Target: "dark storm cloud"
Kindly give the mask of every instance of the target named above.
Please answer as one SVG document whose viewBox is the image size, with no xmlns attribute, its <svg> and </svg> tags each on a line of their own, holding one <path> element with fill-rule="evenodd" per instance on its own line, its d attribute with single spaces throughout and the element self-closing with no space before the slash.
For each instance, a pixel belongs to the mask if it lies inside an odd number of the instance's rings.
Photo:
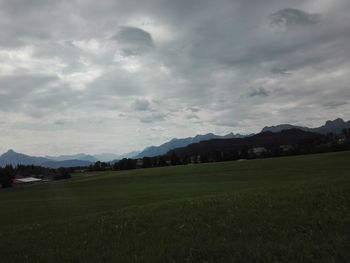
<svg viewBox="0 0 350 263">
<path fill-rule="evenodd" d="M 302 10 L 291 8 L 284 8 L 272 14 L 271 13 L 270 20 L 271 18 L 270 24 L 273 26 L 294 27 L 295 26 L 306 26 L 313 25 L 319 22 L 321 18 L 320 14 L 310 14 Z"/>
<path fill-rule="evenodd" d="M 151 110 L 151 104 L 148 100 L 144 99 L 136 99 L 134 102 L 134 109 L 137 111 L 147 111 Z"/>
<path fill-rule="evenodd" d="M 123 51 L 124 55 L 129 56 L 133 56 L 142 54 L 146 52 L 147 52 L 154 47 L 154 45 L 152 37 L 150 33 L 143 30 L 139 28 L 133 27 L 122 26 L 117 34 L 112 38 L 117 40 L 121 46 Z"/>
<path fill-rule="evenodd" d="M 269 92 L 263 87 L 258 87 L 260 88 L 251 88 L 249 92 L 247 94 L 248 97 L 264 97 L 269 96 Z"/>
</svg>

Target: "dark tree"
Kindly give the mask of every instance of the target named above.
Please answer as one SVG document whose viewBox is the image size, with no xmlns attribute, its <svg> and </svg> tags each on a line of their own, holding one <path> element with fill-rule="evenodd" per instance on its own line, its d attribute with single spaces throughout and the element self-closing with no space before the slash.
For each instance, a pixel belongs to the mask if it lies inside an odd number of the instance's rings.
<svg viewBox="0 0 350 263">
<path fill-rule="evenodd" d="M 249 154 L 248 153 L 249 147 L 247 145 L 243 145 L 240 151 L 240 157 L 241 159 L 245 159 L 249 158 Z"/>
<path fill-rule="evenodd" d="M 209 160 L 208 155 L 204 153 L 204 155 L 203 153 L 200 157 L 200 159 L 202 163 L 206 163 L 210 161 Z"/>
<path fill-rule="evenodd" d="M 162 167 L 163 166 L 167 166 L 167 164 L 164 156 L 159 156 L 158 159 L 158 166 Z"/>
<path fill-rule="evenodd" d="M 131 159 L 127 159 L 125 158 L 121 160 L 118 163 L 118 169 L 121 170 L 136 169 L 136 160 Z"/>
<path fill-rule="evenodd" d="M 171 156 L 171 160 L 169 161 L 171 161 L 171 165 L 179 165 L 180 164 L 180 160 L 175 153 L 174 151 Z"/>
<path fill-rule="evenodd" d="M 151 168 L 153 165 L 152 158 L 148 157 L 143 157 L 142 161 L 143 161 L 142 167 L 145 168 Z"/>
<path fill-rule="evenodd" d="M 0 168 L 0 183 L 2 187 L 3 188 L 7 188 L 12 187 L 12 180 L 14 176 L 14 170 L 12 166 L 10 165 L 9 165 L 4 168 Z"/>
</svg>

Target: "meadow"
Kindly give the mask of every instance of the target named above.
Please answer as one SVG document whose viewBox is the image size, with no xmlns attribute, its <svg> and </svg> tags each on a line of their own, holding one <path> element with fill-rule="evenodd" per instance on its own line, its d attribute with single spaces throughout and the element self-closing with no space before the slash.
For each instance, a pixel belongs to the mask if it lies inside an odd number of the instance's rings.
<svg viewBox="0 0 350 263">
<path fill-rule="evenodd" d="M 0 190 L 0 262 L 75 262 L 274 262 L 348 262 L 350 255 L 350 152 L 334 153 L 228 162 L 121 171 L 74 174 L 72 179 L 26 187 Z"/>
</svg>

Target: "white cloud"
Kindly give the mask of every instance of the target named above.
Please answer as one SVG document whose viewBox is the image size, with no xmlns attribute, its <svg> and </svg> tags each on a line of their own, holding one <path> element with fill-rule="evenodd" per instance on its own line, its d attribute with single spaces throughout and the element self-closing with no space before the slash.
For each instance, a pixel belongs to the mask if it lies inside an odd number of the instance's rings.
<svg viewBox="0 0 350 263">
<path fill-rule="evenodd" d="M 285 1 L 271 0 L 250 2 L 243 0 L 228 1 L 224 0 L 166 1 L 151 0 L 105 1 L 13 1 L 0 0 L 0 114 L 3 149 L 10 148 L 41 154 L 65 154 L 77 152 L 113 152 L 120 153 L 143 148 L 152 144 L 159 144 L 172 137 L 186 137 L 201 133 L 256 132 L 266 125 L 290 122 L 315 126 L 327 119 L 342 117 L 346 118 L 350 112 L 348 85 L 350 69 L 348 47 L 350 43 L 349 17 L 350 3 L 344 0 L 326 1 L 289 0 Z"/>
</svg>

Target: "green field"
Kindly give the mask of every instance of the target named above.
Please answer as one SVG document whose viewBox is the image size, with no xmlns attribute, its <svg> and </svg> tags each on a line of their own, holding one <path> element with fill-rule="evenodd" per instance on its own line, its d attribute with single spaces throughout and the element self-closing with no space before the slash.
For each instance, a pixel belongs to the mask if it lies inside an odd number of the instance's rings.
<svg viewBox="0 0 350 263">
<path fill-rule="evenodd" d="M 337 153 L 254 160 L 204 164 L 115 172 L 78 174 L 69 180 L 21 188 L 0 190 L 0 262 L 200 262 L 350 262 L 350 152 Z"/>
</svg>

